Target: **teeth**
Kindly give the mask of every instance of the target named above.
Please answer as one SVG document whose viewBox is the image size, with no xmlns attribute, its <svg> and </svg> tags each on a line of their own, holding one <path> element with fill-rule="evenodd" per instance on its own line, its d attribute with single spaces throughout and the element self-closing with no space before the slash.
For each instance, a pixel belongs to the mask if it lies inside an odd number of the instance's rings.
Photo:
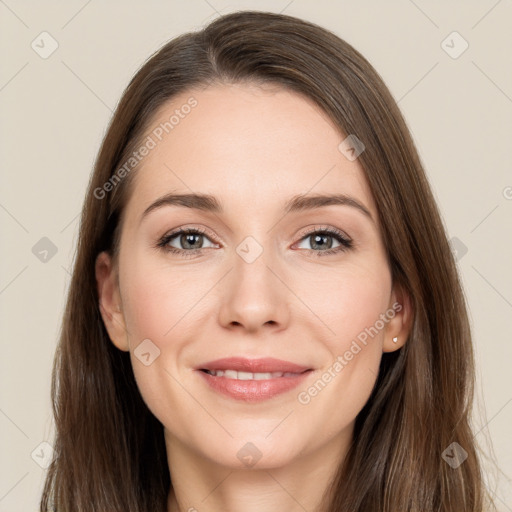
<svg viewBox="0 0 512 512">
<path fill-rule="evenodd" d="M 265 380 L 273 378 L 271 373 L 254 373 L 253 376 L 254 376 L 253 379 L 256 380 Z"/>
<path fill-rule="evenodd" d="M 287 377 L 294 377 L 298 374 L 291 372 L 278 372 L 256 373 L 247 372 L 243 371 L 227 370 L 207 370 L 207 373 L 213 376 L 239 380 L 266 380 L 274 378 Z"/>
</svg>

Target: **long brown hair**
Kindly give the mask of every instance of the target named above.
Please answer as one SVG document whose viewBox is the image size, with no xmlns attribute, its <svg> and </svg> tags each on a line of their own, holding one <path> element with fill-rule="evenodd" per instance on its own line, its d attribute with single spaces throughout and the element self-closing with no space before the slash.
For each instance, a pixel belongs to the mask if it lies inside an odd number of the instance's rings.
<svg viewBox="0 0 512 512">
<path fill-rule="evenodd" d="M 357 418 L 353 442 L 333 481 L 326 482 L 327 512 L 482 512 L 484 505 L 483 480 L 470 425 L 474 373 L 471 335 L 463 292 L 445 230 L 420 161 L 405 122 L 395 102 L 379 75 L 362 55 L 336 35 L 312 23 L 289 16 L 263 12 L 242 11 L 222 16 L 200 31 L 184 34 L 168 42 L 141 67 L 126 89 L 112 119 L 98 155 L 83 208 L 78 246 L 52 379 L 52 399 L 56 426 L 55 459 L 49 467 L 40 510 L 147 512 L 165 511 L 171 484 L 161 424 L 147 408 L 136 385 L 128 353 L 118 350 L 110 341 L 100 315 L 94 269 L 96 256 L 105 249 L 115 255 L 120 220 L 136 168 L 106 193 L 104 188 L 138 145 L 158 108 L 181 92 L 215 83 L 266 83 L 279 85 L 311 98 L 326 112 L 343 134 L 356 134 L 366 147 L 359 157 L 376 203 L 394 282 L 401 286 L 411 298 L 414 315 L 410 337 L 400 350 L 384 354 L 374 392 Z M 462 447 L 468 458 L 456 468 L 442 454 L 452 445 L 450 453 Z"/>
</svg>

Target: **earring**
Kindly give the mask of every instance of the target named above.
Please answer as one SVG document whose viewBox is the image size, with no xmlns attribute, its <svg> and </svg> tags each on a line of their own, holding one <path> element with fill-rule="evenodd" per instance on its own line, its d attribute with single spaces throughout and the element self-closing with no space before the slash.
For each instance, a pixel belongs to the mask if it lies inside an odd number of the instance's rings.
<svg viewBox="0 0 512 512">
<path fill-rule="evenodd" d="M 397 337 L 393 337 L 393 339 L 392 339 L 394 343 L 397 343 L 398 339 Z"/>
</svg>

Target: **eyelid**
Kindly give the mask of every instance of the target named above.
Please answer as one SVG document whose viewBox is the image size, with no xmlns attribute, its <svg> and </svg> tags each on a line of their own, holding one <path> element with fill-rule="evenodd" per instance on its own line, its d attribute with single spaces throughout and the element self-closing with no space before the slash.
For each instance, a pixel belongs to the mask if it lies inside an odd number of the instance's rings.
<svg viewBox="0 0 512 512">
<path fill-rule="evenodd" d="M 342 230 L 329 225 L 313 225 L 302 229 L 298 235 L 298 240 L 294 243 L 292 247 L 301 242 L 308 237 L 316 233 L 324 233 L 341 239 L 341 244 L 346 249 L 353 247 L 353 239 Z M 175 238 L 183 233 L 193 233 L 202 235 L 209 239 L 215 245 L 223 244 L 222 240 L 218 243 L 216 235 L 212 235 L 210 231 L 206 228 L 192 225 L 186 225 L 170 230 L 159 239 L 155 246 L 165 249 L 170 240 Z M 209 248 L 204 248 L 189 250 L 168 247 L 167 250 L 180 253 L 197 254 Z M 324 251 L 315 251 L 311 249 L 304 249 L 318 254 L 318 255 L 335 253 L 341 247 Z"/>
<path fill-rule="evenodd" d="M 320 225 L 309 226 L 301 229 L 301 230 L 297 236 L 302 240 L 303 238 L 316 232 L 328 232 L 342 236 L 347 241 L 352 241 L 351 237 L 347 233 L 340 229 L 327 225 Z M 216 239 L 223 243 L 217 235 L 213 235 L 208 229 L 201 226 L 198 227 L 193 225 L 185 225 L 168 231 L 160 238 L 173 237 L 184 232 L 195 231 L 212 239 Z"/>
<path fill-rule="evenodd" d="M 337 235 L 344 239 L 344 240 L 348 242 L 352 242 L 351 237 L 347 233 L 340 229 L 329 225 L 324 225 L 314 224 L 316 225 L 306 227 L 302 229 L 299 233 L 300 240 L 314 233 L 319 232 L 325 232 L 331 234 Z"/>
<path fill-rule="evenodd" d="M 183 233 L 191 233 L 198 234 L 202 235 L 210 240 L 214 244 L 224 244 L 219 238 L 206 228 L 202 227 L 198 227 L 193 225 L 186 225 L 173 229 L 172 229 L 165 233 L 157 242 L 158 246 L 164 240 L 168 241 L 174 238 Z M 197 250 L 203 250 L 202 248 Z M 186 252 L 192 252 L 191 250 Z"/>
</svg>

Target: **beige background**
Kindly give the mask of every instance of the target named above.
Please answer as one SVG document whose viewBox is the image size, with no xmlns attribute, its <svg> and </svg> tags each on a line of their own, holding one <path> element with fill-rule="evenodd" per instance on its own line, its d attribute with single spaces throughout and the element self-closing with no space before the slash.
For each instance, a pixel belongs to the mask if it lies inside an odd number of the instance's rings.
<svg viewBox="0 0 512 512">
<path fill-rule="evenodd" d="M 50 374 L 78 227 L 78 215 L 91 168 L 112 111 L 132 75 L 150 54 L 175 35 L 197 29 L 220 14 L 242 9 L 266 10 L 299 16 L 330 29 L 360 50 L 377 69 L 398 101 L 416 141 L 444 217 L 449 236 L 457 238 L 459 265 L 471 312 L 477 352 L 479 411 L 475 416 L 475 432 L 478 442 L 492 441 L 500 479 L 495 493 L 499 511 L 512 511 L 512 444 L 509 437 L 512 423 L 512 246 L 511 242 L 512 186 L 510 143 L 512 136 L 512 2 L 508 0 L 455 1 L 397 0 L 387 2 L 307 0 L 258 1 L 196 0 L 135 2 L 88 0 L 32 2 L 0 0 L 0 27 L 2 66 L 0 71 L 1 149 L 0 221 L 2 254 L 0 269 L 1 346 L 0 445 L 1 454 L 0 511 L 36 511 L 45 471 L 40 466 L 49 455 L 49 447 L 41 442 L 52 442 L 52 421 L 50 409 Z M 58 49 L 45 60 L 30 46 L 44 30 L 58 43 Z M 58 252 L 43 263 L 31 250 L 43 236 L 51 240 Z M 464 47 L 464 39 L 470 46 L 457 58 L 452 57 Z M 49 36 L 45 36 L 45 49 L 51 48 Z"/>
</svg>

